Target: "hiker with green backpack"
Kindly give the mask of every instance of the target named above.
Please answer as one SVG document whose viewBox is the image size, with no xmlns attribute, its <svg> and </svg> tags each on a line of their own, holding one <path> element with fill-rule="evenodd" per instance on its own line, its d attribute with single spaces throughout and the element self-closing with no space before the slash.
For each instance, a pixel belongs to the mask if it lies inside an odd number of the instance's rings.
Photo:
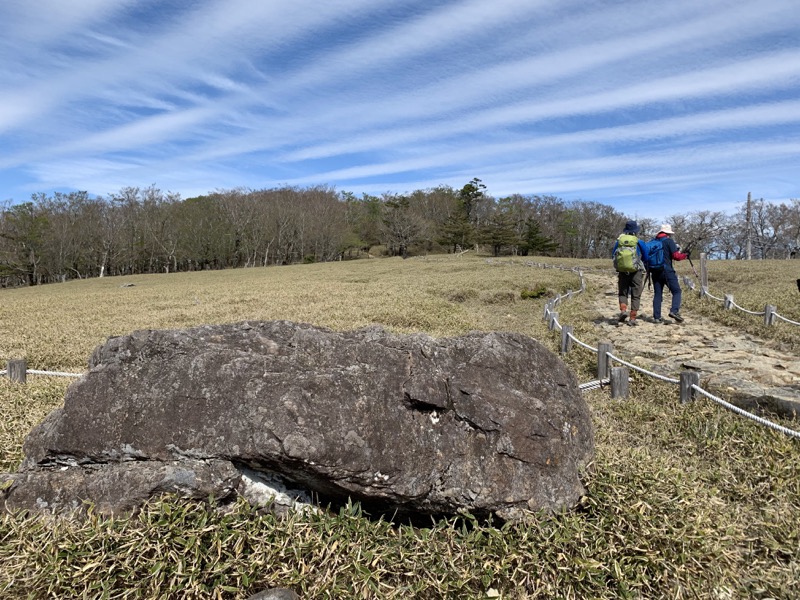
<svg viewBox="0 0 800 600">
<path fill-rule="evenodd" d="M 628 325 L 634 326 L 638 324 L 637 317 L 640 305 L 641 296 L 644 286 L 644 279 L 645 265 L 648 258 L 647 246 L 636 236 L 640 229 L 637 222 L 629 219 L 626 223 L 624 230 L 615 243 L 612 252 L 614 267 L 618 274 L 618 296 L 620 312 L 618 319 L 621 324 L 628 318 Z M 628 301 L 630 297 L 630 312 L 628 312 Z"/>
</svg>

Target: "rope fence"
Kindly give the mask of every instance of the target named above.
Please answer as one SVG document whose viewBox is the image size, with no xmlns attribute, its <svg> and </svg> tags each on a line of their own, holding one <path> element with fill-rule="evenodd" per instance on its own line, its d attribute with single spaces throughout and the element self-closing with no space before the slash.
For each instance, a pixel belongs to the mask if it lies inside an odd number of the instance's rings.
<svg viewBox="0 0 800 600">
<path fill-rule="evenodd" d="M 744 417 L 783 433 L 800 439 L 800 432 L 784 427 L 752 414 L 710 393 L 697 385 L 692 385 L 692 389 L 724 407 Z"/>
<path fill-rule="evenodd" d="M 19 383 L 26 383 L 28 374 L 60 377 L 81 377 L 83 373 L 73 373 L 58 371 L 27 369 L 27 361 L 23 359 L 8 360 L 7 369 L 0 371 L 0 376 L 7 375 L 10 380 Z"/>
<path fill-rule="evenodd" d="M 28 369 L 26 374 L 44 375 L 48 376 L 63 377 L 81 377 L 82 374 L 63 372 L 56 371 L 36 370 Z"/>
<path fill-rule="evenodd" d="M 629 368 L 641 373 L 660 380 L 669 383 L 678 384 L 681 380 L 661 375 L 638 366 L 624 360 L 609 352 L 608 357 L 617 362 Z"/>
<path fill-rule="evenodd" d="M 613 353 L 613 345 L 609 342 L 601 342 L 597 348 L 583 342 L 573 335 L 571 326 L 561 324 L 558 319 L 558 314 L 554 309 L 566 298 L 572 298 L 574 294 L 586 291 L 586 285 L 583 275 L 583 270 L 550 265 L 543 268 L 561 268 L 577 272 L 582 285 L 578 292 L 569 291 L 565 296 L 560 294 L 545 304 L 544 317 L 550 330 L 561 331 L 561 353 L 566 355 L 573 343 L 598 355 L 598 379 L 579 385 L 580 391 L 587 391 L 601 388 L 610 384 L 612 398 L 628 396 L 629 369 L 668 383 L 680 385 L 680 403 L 687 403 L 694 399 L 695 392 L 699 393 L 731 411 L 780 432 L 800 439 L 800 432 L 782 426 L 760 417 L 715 396 L 699 386 L 699 374 L 695 371 L 682 371 L 678 379 L 658 374 L 624 360 Z M 611 367 L 612 362 L 620 363 L 623 367 Z M 530 266 L 538 266 L 542 263 L 529 263 Z M 603 272 L 609 269 L 595 269 Z"/>
<path fill-rule="evenodd" d="M 597 353 L 598 349 L 587 344 L 581 341 L 569 332 L 569 336 L 571 340 L 580 346 L 581 346 L 593 352 Z"/>
<path fill-rule="evenodd" d="M 715 300 L 723 302 L 724 308 L 729 310 L 734 308 L 749 315 L 760 316 L 764 316 L 764 325 L 773 325 L 777 319 L 793 325 L 800 326 L 800 322 L 791 319 L 778 313 L 775 305 L 766 304 L 764 311 L 756 311 L 750 310 L 741 306 L 734 301 L 733 295 L 728 294 L 722 299 L 712 295 L 705 291 L 703 296 L 707 296 Z"/>
<path fill-rule="evenodd" d="M 720 298 L 715 296 L 706 290 L 705 291 L 705 296 L 707 296 L 711 298 L 720 302 L 725 302 L 725 300 L 724 298 Z"/>
<path fill-rule="evenodd" d="M 736 308 L 745 313 L 758 316 L 762 316 L 766 314 L 766 311 L 752 311 L 744 308 L 734 302 L 732 296 L 730 296 L 730 300 L 729 305 L 732 307 Z"/>
<path fill-rule="evenodd" d="M 763 316 L 765 325 L 774 325 L 777 319 L 793 325 L 800 326 L 800 322 L 788 318 L 778 313 L 775 305 L 767 304 L 763 311 L 755 311 L 744 308 L 735 302 L 732 294 L 725 294 L 723 298 L 714 295 L 709 292 L 707 264 L 707 257 L 706 253 L 701 253 L 700 258 L 700 273 L 698 276 L 701 283 L 700 295 L 723 303 L 725 309 L 730 310 L 734 308 L 750 315 L 757 316 Z M 684 281 L 693 291 L 695 288 L 694 282 L 684 276 Z"/>
<path fill-rule="evenodd" d="M 800 322 L 794 321 L 787 318 L 775 312 L 776 313 L 773 313 L 774 317 L 784 321 L 785 322 L 798 326 L 800 326 Z"/>
<path fill-rule="evenodd" d="M 610 381 L 610 379 L 604 379 L 600 380 L 596 380 L 585 383 L 579 385 L 579 390 L 586 391 L 594 389 L 600 389 L 603 385 L 607 385 Z"/>
</svg>

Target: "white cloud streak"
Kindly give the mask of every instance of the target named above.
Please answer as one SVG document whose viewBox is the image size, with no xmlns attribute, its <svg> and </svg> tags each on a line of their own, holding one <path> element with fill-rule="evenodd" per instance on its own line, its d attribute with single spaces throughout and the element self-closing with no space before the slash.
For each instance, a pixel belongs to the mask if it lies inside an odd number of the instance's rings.
<svg viewBox="0 0 800 600">
<path fill-rule="evenodd" d="M 799 162 L 800 114 L 800 18 L 791 0 L 765 0 L 757 5 L 739 0 L 617 3 L 612 1 L 502 0 L 488 4 L 479 0 L 407 1 L 379 4 L 365 0 L 298 1 L 291 4 L 242 0 L 160 1 L 44 0 L 40 3 L 0 3 L 0 130 L 0 186 L 0 197 L 57 189 L 82 189 L 105 195 L 127 185 L 156 185 L 191 196 L 222 187 L 328 183 L 358 192 L 405 191 L 482 177 L 493 194 L 546 193 L 628 205 L 651 188 L 665 198 L 678 193 L 688 208 L 697 208 L 697 194 L 726 198 L 747 187 L 764 196 L 799 197 L 800 185 L 791 168 Z"/>
</svg>

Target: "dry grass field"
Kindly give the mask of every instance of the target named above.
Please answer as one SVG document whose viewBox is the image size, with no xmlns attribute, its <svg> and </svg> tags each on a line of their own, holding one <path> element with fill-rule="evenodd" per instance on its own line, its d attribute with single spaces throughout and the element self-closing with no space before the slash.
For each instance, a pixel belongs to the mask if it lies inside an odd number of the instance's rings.
<svg viewBox="0 0 800 600">
<path fill-rule="evenodd" d="M 717 298 L 724 298 L 725 294 L 733 295 L 735 303 L 745 309 L 755 312 L 764 311 L 766 303 L 775 306 L 779 315 L 796 322 L 800 322 L 800 291 L 797 286 L 797 281 L 800 277 L 800 260 L 768 260 L 764 261 L 708 261 L 709 292 Z M 777 320 L 775 326 L 765 326 L 762 319 L 737 309 L 725 310 L 722 302 L 706 299 L 700 301 L 696 295 L 690 295 L 690 307 L 718 321 L 761 337 L 783 343 L 800 355 L 800 340 L 797 334 L 800 327 Z"/>
<path fill-rule="evenodd" d="M 74 523 L 6 514 L 0 518 L 0 598 L 243 598 L 265 587 L 290 586 L 304 598 L 710 598 L 800 598 L 800 442 L 702 401 L 681 406 L 675 388 L 650 380 L 634 379 L 631 399 L 611 401 L 606 390 L 587 393 L 596 427 L 597 458 L 587 478 L 589 493 L 577 509 L 557 515 L 537 514 L 527 523 L 496 527 L 463 519 L 443 520 L 422 528 L 371 521 L 354 505 L 334 514 L 295 516 L 280 521 L 242 506 L 224 516 L 203 505 L 166 499 L 128 518 L 104 519 L 96 516 Z M 257 319 L 291 319 L 340 330 L 378 323 L 394 331 L 449 336 L 473 330 L 508 330 L 526 333 L 556 350 L 558 337 L 541 320 L 546 297 L 580 286 L 576 275 L 569 271 L 529 267 L 520 259 L 488 260 L 467 255 L 336 263 L 228 271 L 97 279 L 33 288 L 0 290 L 0 361 L 25 357 L 32 369 L 82 372 L 93 348 L 108 337 L 143 328 L 169 328 Z M 758 311 L 768 302 L 789 318 L 800 320 L 797 261 L 710 263 L 711 293 L 733 293 L 738 304 Z M 0 379 L 0 471 L 13 471 L 20 461 L 22 441 L 32 426 L 61 403 L 68 379 L 31 375 L 26 386 Z M 792 348 L 800 348 L 800 328 L 763 327 L 686 293 L 686 307 Z M 565 357 L 582 382 L 595 378 L 589 353 L 574 352 Z M 580 324 L 582 295 L 562 305 L 578 332 L 591 336 L 590 324 Z M 609 268 L 609 261 L 549 261 Z M 545 289 L 543 298 L 521 299 L 522 291 Z M 797 422 L 777 421 L 797 430 Z"/>
</svg>

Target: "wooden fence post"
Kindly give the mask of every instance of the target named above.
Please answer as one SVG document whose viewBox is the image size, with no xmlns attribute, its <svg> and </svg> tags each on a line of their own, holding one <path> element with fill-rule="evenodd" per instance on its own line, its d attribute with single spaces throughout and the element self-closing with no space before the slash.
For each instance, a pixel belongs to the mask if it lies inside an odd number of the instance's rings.
<svg viewBox="0 0 800 600">
<path fill-rule="evenodd" d="M 774 324 L 774 319 L 777 308 L 776 306 L 767 304 L 765 308 L 764 324 L 769 326 Z"/>
<path fill-rule="evenodd" d="M 629 372 L 628 368 L 623 366 L 624 367 L 612 367 L 610 376 L 611 390 L 611 398 L 627 398 L 629 395 Z"/>
<path fill-rule="evenodd" d="M 555 325 L 557 321 L 558 316 L 558 312 L 556 311 L 551 311 L 549 314 L 548 326 L 548 330 L 552 330 L 551 331 L 555 329 Z"/>
<path fill-rule="evenodd" d="M 563 325 L 561 332 L 561 354 L 567 354 L 572 346 L 572 339 L 570 336 L 573 331 L 573 327 L 569 325 Z"/>
<path fill-rule="evenodd" d="M 692 371 L 682 371 L 680 374 L 680 400 L 682 404 L 691 402 L 695 397 L 695 390 L 692 389 L 692 385 L 699 385 L 699 373 Z"/>
<path fill-rule="evenodd" d="M 26 383 L 27 363 L 25 359 L 17 359 L 13 360 L 9 360 L 7 366 L 9 380 L 20 383 Z"/>
<path fill-rule="evenodd" d="M 700 274 L 701 286 L 704 296 L 708 291 L 708 283 L 707 260 L 707 253 L 701 251 L 700 256 Z"/>
<path fill-rule="evenodd" d="M 607 355 L 609 353 L 613 353 L 613 344 L 609 341 L 607 341 L 598 343 L 598 364 L 597 375 L 600 380 L 609 378 L 610 362 Z"/>
<path fill-rule="evenodd" d="M 724 297 L 724 308 L 730 311 L 733 307 L 733 302 L 734 300 L 732 295 L 728 294 L 727 293 Z"/>
</svg>

